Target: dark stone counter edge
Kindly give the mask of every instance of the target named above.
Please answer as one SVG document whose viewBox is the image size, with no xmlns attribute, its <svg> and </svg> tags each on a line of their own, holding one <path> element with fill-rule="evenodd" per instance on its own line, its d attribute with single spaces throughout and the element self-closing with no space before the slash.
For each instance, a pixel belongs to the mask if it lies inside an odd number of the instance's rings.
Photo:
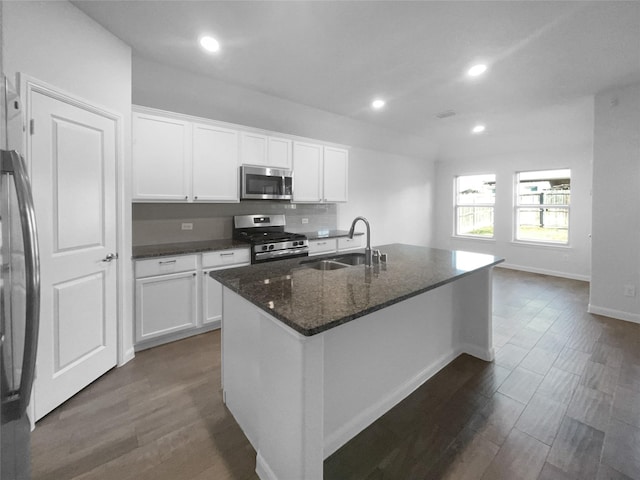
<svg viewBox="0 0 640 480">
<path fill-rule="evenodd" d="M 210 276 L 254 305 L 304 336 L 312 336 L 318 334 L 379 310 L 381 310 L 392 305 L 455 281 L 469 275 L 482 270 L 493 267 L 505 261 L 500 259 L 481 267 L 459 274 L 431 285 L 371 307 L 333 321 L 321 326 L 308 329 L 303 328 L 298 325 L 279 315 L 274 311 L 263 305 L 254 303 L 250 297 L 237 290 L 234 286 L 228 283 L 223 279 L 215 277 L 215 271 L 210 273 Z"/>
<path fill-rule="evenodd" d="M 186 242 L 183 244 L 169 244 L 147 245 L 134 246 L 132 249 L 132 260 L 158 257 L 173 256 L 200 253 L 238 248 L 250 248 L 248 243 L 231 239 L 216 240 L 199 242 Z M 331 230 L 328 235 L 318 235 L 317 232 L 311 232 L 305 233 L 309 240 L 316 240 L 321 239 L 347 237 L 349 231 L 335 230 Z M 356 236 L 364 234 L 361 232 L 355 232 Z"/>
</svg>

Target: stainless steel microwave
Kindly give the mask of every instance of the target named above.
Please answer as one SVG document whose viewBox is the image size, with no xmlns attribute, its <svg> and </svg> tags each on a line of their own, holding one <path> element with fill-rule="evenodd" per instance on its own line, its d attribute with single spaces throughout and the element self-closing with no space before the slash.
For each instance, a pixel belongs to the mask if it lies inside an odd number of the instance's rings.
<svg viewBox="0 0 640 480">
<path fill-rule="evenodd" d="M 245 166 L 240 166 L 241 190 L 241 199 L 259 199 L 282 200 L 291 200 L 293 189 L 293 172 L 290 170 L 265 167 Z"/>
</svg>

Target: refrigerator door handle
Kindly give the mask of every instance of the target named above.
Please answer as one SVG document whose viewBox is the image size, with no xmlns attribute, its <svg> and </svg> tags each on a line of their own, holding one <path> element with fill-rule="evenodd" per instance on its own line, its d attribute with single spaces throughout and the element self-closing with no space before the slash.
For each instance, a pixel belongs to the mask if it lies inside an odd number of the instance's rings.
<svg viewBox="0 0 640 480">
<path fill-rule="evenodd" d="M 2 151 L 2 173 L 11 173 L 14 180 L 22 233 L 25 259 L 26 309 L 25 341 L 19 391 L 12 396 L 11 401 L 12 405 L 3 405 L 3 413 L 18 418 L 22 417 L 25 413 L 30 400 L 35 371 L 40 314 L 40 279 L 39 256 L 35 215 L 31 186 L 22 157 L 15 151 Z"/>
</svg>

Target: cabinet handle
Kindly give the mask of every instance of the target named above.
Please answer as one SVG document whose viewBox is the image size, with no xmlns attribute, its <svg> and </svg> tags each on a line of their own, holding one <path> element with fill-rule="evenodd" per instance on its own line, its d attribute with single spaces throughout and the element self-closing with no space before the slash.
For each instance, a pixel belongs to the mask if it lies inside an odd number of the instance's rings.
<svg viewBox="0 0 640 480">
<path fill-rule="evenodd" d="M 194 196 L 194 200 L 197 200 L 198 198 L 198 196 Z"/>
<path fill-rule="evenodd" d="M 187 200 L 188 200 L 188 196 L 185 196 L 184 199 Z"/>
<path fill-rule="evenodd" d="M 234 252 L 229 252 L 231 253 L 221 253 L 220 256 L 233 256 L 234 254 Z"/>
<path fill-rule="evenodd" d="M 194 278 L 196 275 L 195 271 L 192 275 Z"/>
<path fill-rule="evenodd" d="M 159 261 L 159 264 L 162 265 L 175 264 L 176 262 L 176 260 L 169 260 L 167 261 Z"/>
<path fill-rule="evenodd" d="M 326 242 L 317 242 L 316 246 L 317 244 L 318 246 L 322 245 L 326 245 L 328 243 Z"/>
</svg>

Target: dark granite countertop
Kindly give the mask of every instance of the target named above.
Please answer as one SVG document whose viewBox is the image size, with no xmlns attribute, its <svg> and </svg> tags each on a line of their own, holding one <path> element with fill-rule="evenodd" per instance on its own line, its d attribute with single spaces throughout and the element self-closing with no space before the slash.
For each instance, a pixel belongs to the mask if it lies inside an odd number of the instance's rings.
<svg viewBox="0 0 640 480">
<path fill-rule="evenodd" d="M 187 254 L 200 253 L 210 251 L 223 250 L 235 248 L 249 247 L 249 243 L 231 239 L 223 239 L 219 240 L 213 240 L 194 242 L 185 242 L 170 244 L 135 246 L 132 249 L 132 259 L 140 259 L 152 257 L 180 255 Z"/>
<path fill-rule="evenodd" d="M 490 255 L 459 251 L 453 251 L 398 244 L 375 247 L 388 254 L 388 263 L 367 268 L 363 265 L 352 266 L 336 270 L 322 271 L 307 267 L 304 262 L 315 261 L 339 255 L 333 254 L 302 259 L 291 259 L 211 272 L 211 276 L 255 305 L 305 336 L 311 336 L 453 281 L 474 271 L 500 263 L 504 260 Z"/>
</svg>

